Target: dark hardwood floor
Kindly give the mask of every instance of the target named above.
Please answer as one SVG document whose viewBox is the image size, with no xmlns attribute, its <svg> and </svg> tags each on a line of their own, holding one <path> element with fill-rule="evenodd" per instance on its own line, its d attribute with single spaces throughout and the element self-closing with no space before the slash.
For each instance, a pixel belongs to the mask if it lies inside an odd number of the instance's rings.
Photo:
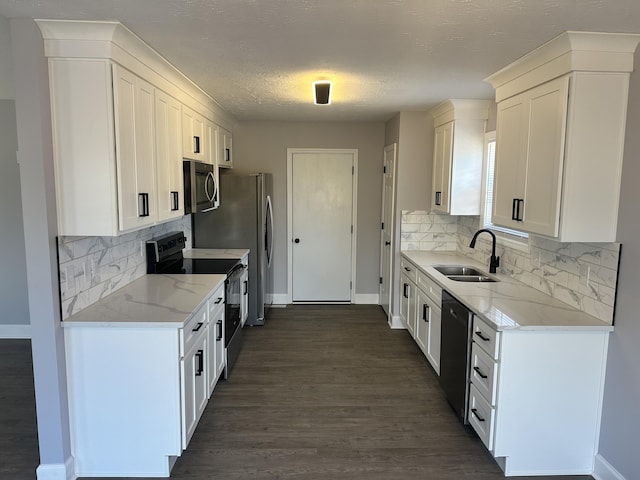
<svg viewBox="0 0 640 480">
<path fill-rule="evenodd" d="M 0 479 L 23 480 L 32 480 L 36 478 L 35 471 L 39 463 L 39 459 L 33 379 L 33 371 L 30 340 L 14 340 L 0 339 Z"/>
<path fill-rule="evenodd" d="M 379 306 L 353 306 L 295 306 L 284 309 L 272 309 L 266 327 L 245 328 L 243 350 L 229 380 L 219 383 L 187 450 L 178 460 L 172 473 L 174 480 L 238 480 L 242 479 L 279 480 L 396 480 L 497 480 L 505 477 L 472 430 L 459 422 L 445 400 L 436 376 L 407 332 L 390 330 Z M 591 480 L 589 476 L 552 478 L 556 479 Z M 0 478 L 35 478 L 28 475 L 5 477 L 0 469 Z M 33 440 L 28 440 L 32 445 L 36 461 L 37 448 Z M 18 439 L 25 442 L 24 432 Z M 553 477 L 534 477 L 543 480 Z"/>
</svg>

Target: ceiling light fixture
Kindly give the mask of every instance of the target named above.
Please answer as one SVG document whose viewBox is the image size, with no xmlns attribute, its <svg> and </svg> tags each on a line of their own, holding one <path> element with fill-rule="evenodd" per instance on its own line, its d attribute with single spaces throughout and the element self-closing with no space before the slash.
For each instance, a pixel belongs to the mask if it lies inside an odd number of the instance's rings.
<svg viewBox="0 0 640 480">
<path fill-rule="evenodd" d="M 314 103 L 317 105 L 327 105 L 331 103 L 331 92 L 332 82 L 325 80 L 321 80 L 313 82 L 314 92 Z"/>
</svg>

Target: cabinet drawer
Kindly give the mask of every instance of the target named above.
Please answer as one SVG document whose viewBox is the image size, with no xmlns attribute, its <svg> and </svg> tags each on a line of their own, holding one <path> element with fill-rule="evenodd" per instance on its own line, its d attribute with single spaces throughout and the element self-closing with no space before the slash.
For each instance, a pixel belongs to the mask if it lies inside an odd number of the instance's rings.
<svg viewBox="0 0 640 480">
<path fill-rule="evenodd" d="M 183 329 L 183 340 L 181 346 L 181 356 L 184 356 L 185 352 L 188 352 L 196 342 L 199 336 L 205 332 L 208 319 L 207 318 L 207 306 L 206 304 L 199 309 L 194 314 L 188 321 Z"/>
<path fill-rule="evenodd" d="M 499 359 L 499 341 L 500 333 L 498 332 L 476 316 L 474 318 L 472 340 L 476 343 L 487 353 L 494 359 Z"/>
<path fill-rule="evenodd" d="M 221 311 L 224 311 L 224 285 L 222 285 L 209 297 L 208 304 L 208 311 L 209 313 L 207 321 L 210 323 L 215 321 L 216 317 L 220 317 Z"/>
<path fill-rule="evenodd" d="M 472 344 L 471 360 L 470 381 L 491 405 L 495 405 L 496 397 L 496 381 L 498 366 L 497 362 L 486 353 L 476 342 Z"/>
<path fill-rule="evenodd" d="M 419 288 L 421 288 L 437 305 L 441 305 L 442 299 L 442 288 L 424 272 L 418 271 L 417 283 Z"/>
<path fill-rule="evenodd" d="M 417 283 L 417 274 L 418 270 L 413 264 L 404 258 L 401 258 L 401 272 L 409 278 L 413 283 Z"/>
<path fill-rule="evenodd" d="M 473 384 L 470 387 L 469 409 L 468 414 L 469 422 L 472 426 L 486 447 L 491 451 L 493 447 L 493 435 L 495 415 L 495 409 L 490 406 Z"/>
</svg>

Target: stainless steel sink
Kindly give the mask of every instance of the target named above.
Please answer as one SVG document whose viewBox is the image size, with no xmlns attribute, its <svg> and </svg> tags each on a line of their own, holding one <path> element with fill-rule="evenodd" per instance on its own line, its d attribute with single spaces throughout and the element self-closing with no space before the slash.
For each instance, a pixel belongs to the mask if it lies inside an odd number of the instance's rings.
<svg viewBox="0 0 640 480">
<path fill-rule="evenodd" d="M 455 281 L 468 282 L 496 282 L 497 280 L 488 276 L 482 275 L 447 275 L 447 279 L 448 278 Z"/>
<path fill-rule="evenodd" d="M 454 275 L 457 276 L 480 275 L 486 275 L 482 272 L 472 267 L 467 266 L 455 265 L 443 265 L 433 267 L 439 272 L 446 276 Z"/>
<path fill-rule="evenodd" d="M 436 270 L 444 275 L 451 280 L 465 282 L 496 282 L 498 281 L 485 273 L 470 266 L 458 265 L 441 265 L 439 266 L 433 266 Z"/>
</svg>

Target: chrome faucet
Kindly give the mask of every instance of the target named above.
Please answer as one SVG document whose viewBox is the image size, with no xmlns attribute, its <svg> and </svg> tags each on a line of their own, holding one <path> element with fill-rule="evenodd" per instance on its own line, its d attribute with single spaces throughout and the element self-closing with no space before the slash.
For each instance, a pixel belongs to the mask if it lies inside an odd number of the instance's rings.
<svg viewBox="0 0 640 480">
<path fill-rule="evenodd" d="M 490 258 L 489 271 L 491 273 L 496 273 L 496 269 L 499 265 L 499 258 L 496 254 L 496 238 L 495 234 L 491 231 L 487 229 L 479 229 L 474 235 L 470 243 L 469 248 L 475 248 L 476 240 L 479 234 L 483 232 L 489 233 L 492 237 L 492 253 Z"/>
</svg>

